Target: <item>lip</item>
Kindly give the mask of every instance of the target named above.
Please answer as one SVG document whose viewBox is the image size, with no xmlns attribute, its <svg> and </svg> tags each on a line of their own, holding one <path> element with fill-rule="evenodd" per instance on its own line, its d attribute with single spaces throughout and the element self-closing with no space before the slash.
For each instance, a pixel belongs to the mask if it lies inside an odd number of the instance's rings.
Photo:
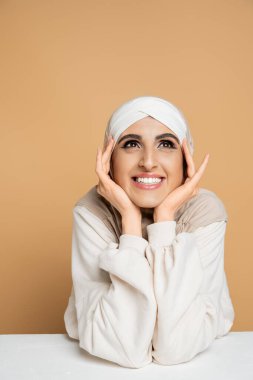
<svg viewBox="0 0 253 380">
<path fill-rule="evenodd" d="M 164 176 L 160 176 L 162 175 L 156 173 L 152 173 L 142 172 L 143 173 L 139 173 L 133 176 L 132 175 L 132 179 L 134 177 L 151 178 L 164 178 Z"/>
<path fill-rule="evenodd" d="M 140 189 L 147 190 L 152 190 L 157 189 L 161 187 L 163 183 L 165 178 L 163 176 L 161 182 L 153 184 L 147 184 L 136 182 L 132 177 L 131 179 L 134 186 Z M 160 177 L 156 175 L 152 177 L 157 177 L 162 178 Z M 149 176 L 149 178 L 153 178 L 151 177 Z M 140 178 L 140 175 L 139 176 Z"/>
</svg>

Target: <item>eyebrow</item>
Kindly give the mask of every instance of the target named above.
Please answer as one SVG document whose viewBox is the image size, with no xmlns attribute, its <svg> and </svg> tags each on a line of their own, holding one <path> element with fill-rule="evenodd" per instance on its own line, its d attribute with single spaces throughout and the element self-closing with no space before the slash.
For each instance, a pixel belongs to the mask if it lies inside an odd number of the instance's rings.
<svg viewBox="0 0 253 380">
<path fill-rule="evenodd" d="M 176 140 L 179 145 L 180 145 L 180 142 L 178 138 L 174 135 L 170 133 L 163 133 L 165 134 L 158 135 L 155 137 L 155 141 L 156 141 L 162 138 L 170 137 Z M 118 144 L 122 141 L 128 138 L 132 138 L 137 139 L 141 141 L 143 140 L 141 135 L 135 134 L 128 134 L 124 136 L 119 139 Z"/>
</svg>

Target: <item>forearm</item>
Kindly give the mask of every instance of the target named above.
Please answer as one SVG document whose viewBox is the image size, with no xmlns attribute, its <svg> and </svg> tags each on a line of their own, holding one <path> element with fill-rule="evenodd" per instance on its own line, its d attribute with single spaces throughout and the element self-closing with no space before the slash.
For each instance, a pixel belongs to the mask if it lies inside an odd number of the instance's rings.
<svg viewBox="0 0 253 380">
<path fill-rule="evenodd" d="M 76 321 L 67 318 L 68 326 L 72 327 L 72 321 L 75 326 L 76 337 L 80 340 L 79 345 L 91 354 L 117 363 L 123 367 L 140 368 L 152 362 L 152 339 L 156 318 L 156 302 L 153 287 L 153 275 L 145 256 L 145 250 L 148 244 L 147 240 L 134 236 L 121 235 L 117 244 L 104 224 L 105 223 L 83 207 L 76 207 L 74 211 L 72 250 L 72 274 L 75 298 L 73 306 L 76 312 Z"/>
<path fill-rule="evenodd" d="M 142 232 L 141 217 L 141 213 L 140 215 L 128 213 L 122 216 L 122 234 L 125 234 L 138 236 L 142 237 Z"/>
<path fill-rule="evenodd" d="M 157 362 L 164 364 L 175 364 L 189 360 L 209 346 L 218 334 L 222 335 L 230 329 L 233 319 L 231 308 L 227 307 L 226 317 L 220 303 L 229 304 L 230 300 L 228 295 L 226 300 L 220 297 L 223 291 L 224 277 L 223 255 L 225 227 L 224 222 L 218 222 L 198 229 L 193 233 L 183 233 L 175 234 L 176 222 L 155 223 L 148 226 L 149 245 L 146 250 L 146 255 L 154 274 L 154 288 L 158 309 L 157 321 L 153 341 L 153 356 Z"/>
<path fill-rule="evenodd" d="M 165 221 L 174 221 L 175 219 L 174 213 L 172 212 L 160 213 L 156 214 L 154 211 L 154 217 L 153 215 L 154 223 Z"/>
</svg>

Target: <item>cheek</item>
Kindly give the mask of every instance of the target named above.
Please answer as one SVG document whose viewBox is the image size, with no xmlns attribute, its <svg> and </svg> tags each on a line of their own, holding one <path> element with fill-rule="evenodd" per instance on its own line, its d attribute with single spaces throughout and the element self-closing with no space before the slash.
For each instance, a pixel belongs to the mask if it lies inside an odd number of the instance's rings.
<svg viewBox="0 0 253 380">
<path fill-rule="evenodd" d="M 168 184 L 172 185 L 173 186 L 179 186 L 182 182 L 184 177 L 183 158 L 182 156 L 175 155 L 174 157 L 170 157 L 170 158 L 163 162 L 163 167 L 168 177 Z"/>
<path fill-rule="evenodd" d="M 111 161 L 111 167 L 113 175 L 113 179 L 117 184 L 122 185 L 126 180 L 128 176 L 128 173 L 130 169 L 131 165 L 129 165 L 129 160 L 123 159 L 121 159 L 118 155 L 112 158 Z"/>
<path fill-rule="evenodd" d="M 171 155 L 170 157 L 166 157 L 164 158 L 160 161 L 164 169 L 168 171 L 168 172 L 175 173 L 175 172 L 177 173 L 183 170 L 183 157 L 177 154 L 178 155 Z"/>
</svg>

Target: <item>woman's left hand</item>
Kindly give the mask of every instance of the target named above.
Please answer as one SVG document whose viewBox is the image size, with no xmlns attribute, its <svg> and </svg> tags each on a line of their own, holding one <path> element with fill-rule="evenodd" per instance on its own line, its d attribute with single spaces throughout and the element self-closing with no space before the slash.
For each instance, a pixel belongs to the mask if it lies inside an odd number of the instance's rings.
<svg viewBox="0 0 253 380">
<path fill-rule="evenodd" d="M 154 215 L 153 213 L 154 222 L 174 220 L 175 213 L 181 206 L 184 203 L 197 194 L 199 190 L 198 184 L 206 168 L 209 158 L 209 154 L 206 155 L 201 165 L 196 172 L 193 159 L 188 147 L 186 138 L 184 138 L 182 143 L 183 153 L 185 155 L 187 166 L 187 177 L 184 183 L 180 186 L 173 190 L 158 206 L 154 208 Z"/>
</svg>

